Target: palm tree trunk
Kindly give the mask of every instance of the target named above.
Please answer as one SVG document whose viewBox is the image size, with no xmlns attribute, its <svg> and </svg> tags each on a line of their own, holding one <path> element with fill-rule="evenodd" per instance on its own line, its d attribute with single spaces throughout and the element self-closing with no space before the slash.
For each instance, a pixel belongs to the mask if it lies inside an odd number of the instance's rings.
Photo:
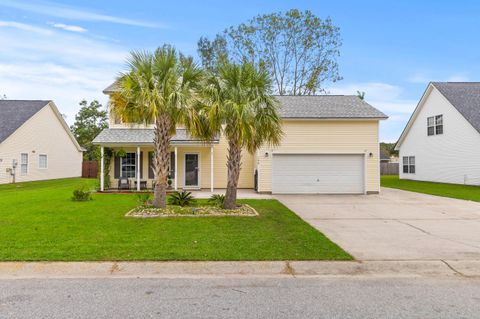
<svg viewBox="0 0 480 319">
<path fill-rule="evenodd" d="M 170 119 L 166 116 L 158 116 L 156 122 L 154 130 L 154 140 L 155 152 L 154 165 L 155 181 L 153 205 L 158 208 L 166 208 L 166 197 L 167 181 L 169 162 L 169 148 L 171 136 L 170 133 L 171 124 Z"/>
<path fill-rule="evenodd" d="M 227 163 L 228 173 L 228 179 L 227 186 L 223 208 L 228 209 L 232 209 L 236 208 L 237 190 L 241 166 L 241 152 L 242 150 L 237 140 L 233 139 L 229 140 L 228 157 Z"/>
</svg>

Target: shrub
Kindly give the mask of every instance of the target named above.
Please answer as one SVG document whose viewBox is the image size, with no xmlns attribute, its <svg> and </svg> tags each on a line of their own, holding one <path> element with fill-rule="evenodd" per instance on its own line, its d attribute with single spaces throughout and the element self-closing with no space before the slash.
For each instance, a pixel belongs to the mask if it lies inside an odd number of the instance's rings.
<svg viewBox="0 0 480 319">
<path fill-rule="evenodd" d="M 89 186 L 84 185 L 74 190 L 73 193 L 72 200 L 75 201 L 87 201 L 92 200 L 92 196 L 91 195 L 92 191 L 87 187 Z"/>
<path fill-rule="evenodd" d="M 182 206 L 182 207 L 191 205 L 193 204 L 195 200 L 191 192 L 185 191 L 180 192 L 176 191 L 171 194 L 168 200 L 169 204 L 173 205 Z"/>
<path fill-rule="evenodd" d="M 225 195 L 223 194 L 213 194 L 208 201 L 210 203 L 216 206 L 221 207 L 223 204 L 225 199 Z"/>
<path fill-rule="evenodd" d="M 137 194 L 137 200 L 140 206 L 146 206 L 151 205 L 151 194 L 149 193 L 139 193 L 141 194 Z"/>
</svg>

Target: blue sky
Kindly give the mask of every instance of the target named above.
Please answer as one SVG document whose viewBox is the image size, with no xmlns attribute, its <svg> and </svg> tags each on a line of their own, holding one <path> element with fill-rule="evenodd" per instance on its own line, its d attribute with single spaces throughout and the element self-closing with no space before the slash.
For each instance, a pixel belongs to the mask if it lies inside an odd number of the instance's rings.
<svg viewBox="0 0 480 319">
<path fill-rule="evenodd" d="M 153 49 L 164 43 L 171 43 L 184 53 L 196 55 L 196 42 L 201 35 L 211 36 L 229 26 L 243 22 L 257 14 L 288 10 L 292 8 L 309 9 L 322 18 L 329 16 L 340 29 L 343 41 L 339 63 L 343 80 L 334 84 L 327 83 L 326 87 L 331 94 L 354 94 L 358 90 L 365 91 L 367 101 L 391 117 L 381 125 L 381 141 L 395 141 L 399 135 L 429 81 L 475 81 L 480 70 L 480 18 L 480 2 L 476 1 L 310 1 L 108 1 L 61 1 L 54 2 L 34 1 L 0 0 L 0 93 L 12 99 L 53 99 L 62 112 L 67 115 L 67 121 L 72 124 L 80 99 L 97 99 L 106 104 L 106 98 L 101 92 L 124 67 L 124 62 L 128 52 L 134 49 Z"/>
</svg>

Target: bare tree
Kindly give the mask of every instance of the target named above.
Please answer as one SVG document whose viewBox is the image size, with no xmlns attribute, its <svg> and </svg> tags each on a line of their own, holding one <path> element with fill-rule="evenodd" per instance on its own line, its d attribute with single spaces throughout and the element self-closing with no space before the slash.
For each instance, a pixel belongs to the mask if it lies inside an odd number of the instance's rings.
<svg viewBox="0 0 480 319">
<path fill-rule="evenodd" d="M 286 94 L 295 95 L 315 94 L 324 91 L 324 83 L 328 81 L 335 82 L 342 79 L 339 75 L 337 59 L 341 43 L 339 27 L 334 26 L 330 18 L 323 20 L 314 15 L 311 11 L 300 11 L 295 8 L 284 13 L 275 13 L 257 16 L 246 23 L 230 27 L 212 41 L 202 37 L 198 43 L 198 51 L 201 57 L 203 65 L 208 68 L 221 64 L 227 59 L 234 62 L 252 62 L 261 68 L 266 68 L 272 77 L 275 93 L 282 95 Z"/>
</svg>

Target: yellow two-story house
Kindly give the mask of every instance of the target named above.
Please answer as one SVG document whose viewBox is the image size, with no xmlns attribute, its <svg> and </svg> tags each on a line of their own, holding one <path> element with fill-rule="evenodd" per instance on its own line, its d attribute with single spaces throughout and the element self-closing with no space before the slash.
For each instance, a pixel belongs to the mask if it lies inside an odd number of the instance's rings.
<svg viewBox="0 0 480 319">
<path fill-rule="evenodd" d="M 359 194 L 378 193 L 380 189 L 379 158 L 379 121 L 388 117 L 384 114 L 356 96 L 330 95 L 316 96 L 276 96 L 280 104 L 279 111 L 282 119 L 284 135 L 278 148 L 262 147 L 254 154 L 243 151 L 239 188 L 254 189 L 258 192 L 280 194 Z M 222 136 L 208 142 L 192 138 L 185 129 L 179 127 L 171 141 L 170 172 L 173 189 L 210 190 L 226 188 L 227 182 L 227 140 Z M 119 179 L 129 179 L 131 189 L 152 188 L 154 184 L 154 176 L 152 168 L 153 144 L 153 125 L 134 125 L 122 123 L 110 112 L 109 128 L 104 130 L 95 138 L 94 143 L 101 146 L 102 150 L 106 147 L 112 148 L 123 156 L 114 156 L 110 167 L 106 168 L 101 164 L 102 169 L 110 169 L 110 187 L 116 189 Z M 106 95 L 116 91 L 113 84 L 103 91 Z M 101 189 L 104 190 L 104 181 L 101 181 Z"/>
</svg>

